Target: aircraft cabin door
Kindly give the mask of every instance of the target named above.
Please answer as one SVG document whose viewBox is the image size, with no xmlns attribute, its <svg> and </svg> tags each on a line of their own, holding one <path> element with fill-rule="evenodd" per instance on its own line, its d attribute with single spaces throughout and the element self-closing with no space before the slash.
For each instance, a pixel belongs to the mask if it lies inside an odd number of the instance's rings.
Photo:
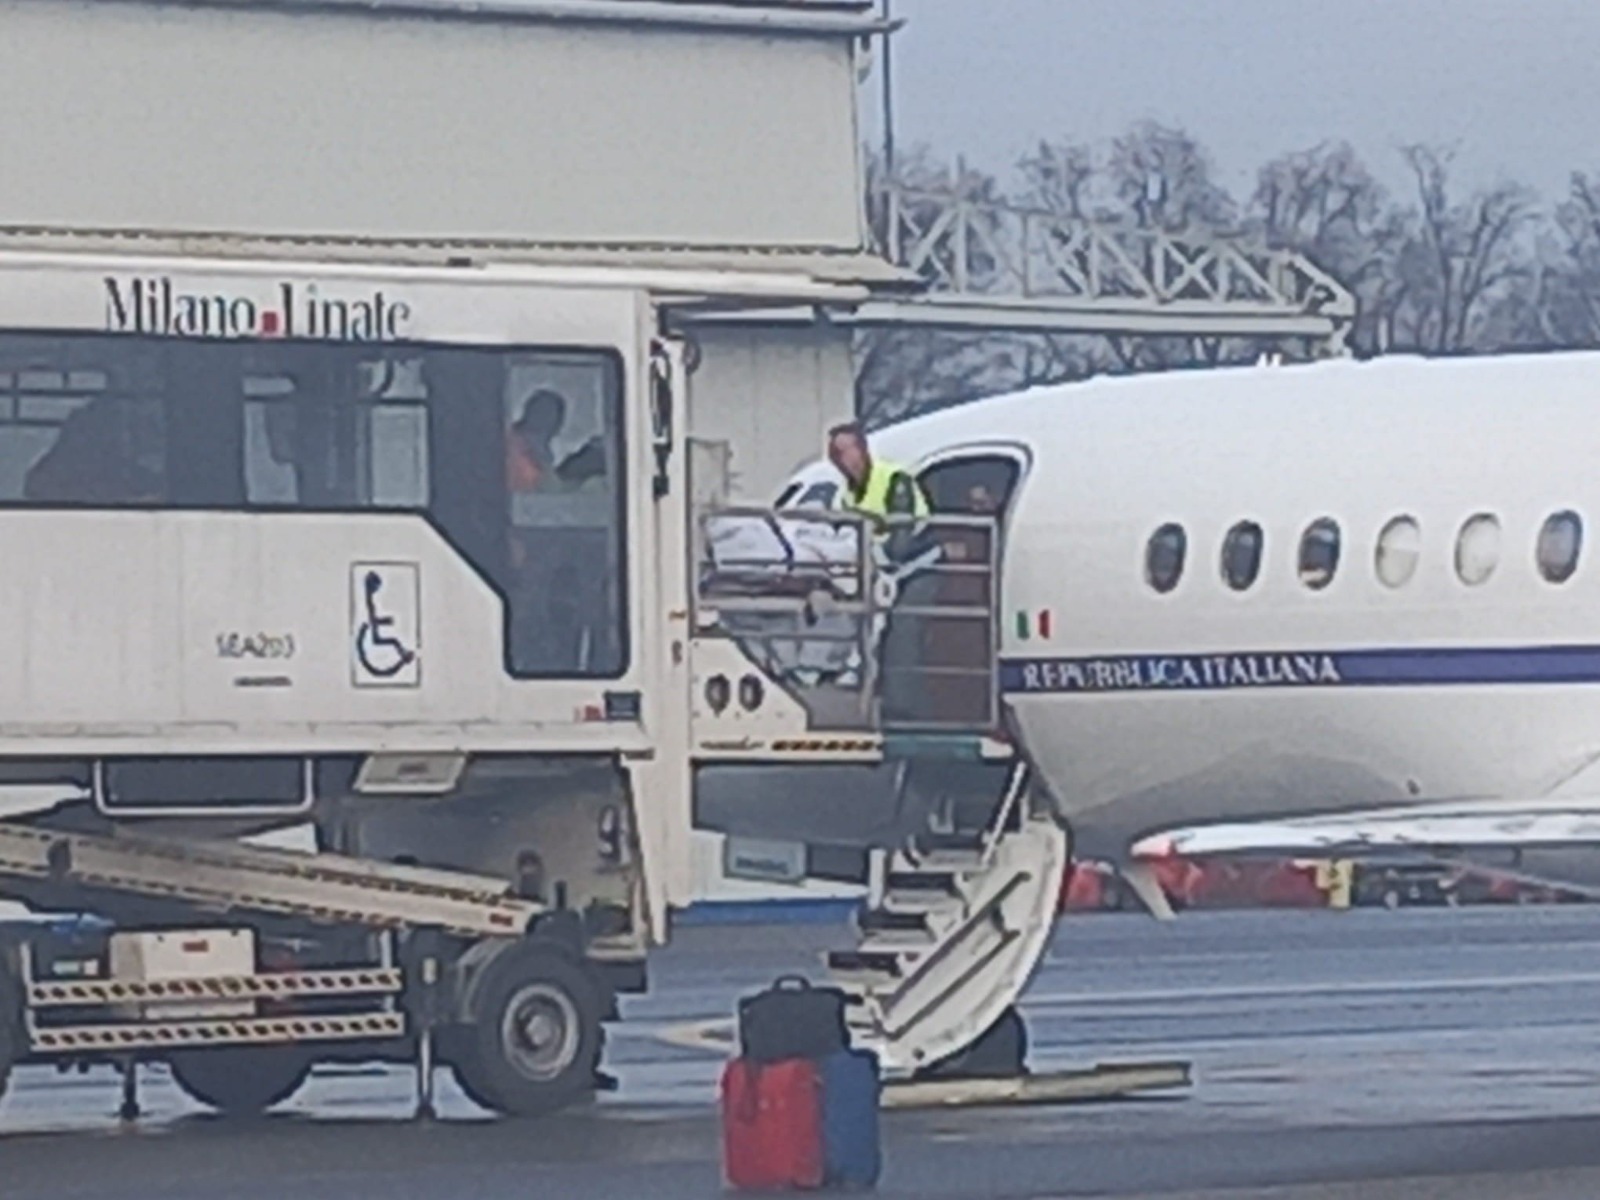
<svg viewBox="0 0 1600 1200">
<path fill-rule="evenodd" d="M 919 722 L 939 728 L 992 730 L 999 725 L 998 670 L 999 586 L 1004 514 L 1021 474 L 1022 462 L 1016 453 L 985 449 L 949 452 L 920 467 L 917 475 L 935 517 L 933 529 L 942 553 L 925 588 L 930 615 L 925 619 L 920 645 L 920 663 L 925 679 L 919 691 Z"/>
</svg>

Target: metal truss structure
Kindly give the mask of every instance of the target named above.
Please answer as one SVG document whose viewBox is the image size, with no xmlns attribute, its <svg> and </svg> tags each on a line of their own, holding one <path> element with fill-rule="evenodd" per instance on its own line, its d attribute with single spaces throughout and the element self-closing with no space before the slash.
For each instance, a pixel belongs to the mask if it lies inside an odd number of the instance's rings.
<svg viewBox="0 0 1600 1200">
<path fill-rule="evenodd" d="M 1299 252 L 1253 247 L 1237 240 L 1077 218 L 1046 210 L 950 191 L 917 190 L 892 182 L 876 187 L 868 202 L 880 254 L 917 275 L 928 290 L 915 295 L 873 301 L 855 314 L 855 324 L 1021 332 L 1194 337 L 1290 337 L 1310 340 L 1323 354 L 1340 354 L 1356 314 L 1356 298 L 1338 281 Z"/>
</svg>

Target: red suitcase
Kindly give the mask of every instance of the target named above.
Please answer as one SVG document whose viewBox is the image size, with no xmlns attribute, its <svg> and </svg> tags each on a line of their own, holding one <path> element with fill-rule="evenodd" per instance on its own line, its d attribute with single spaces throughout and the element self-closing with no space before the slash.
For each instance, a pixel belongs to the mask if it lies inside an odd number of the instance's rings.
<svg viewBox="0 0 1600 1200">
<path fill-rule="evenodd" d="M 788 1060 L 764 1065 L 737 1058 L 726 1065 L 721 1081 L 724 1175 L 730 1189 L 751 1191 L 819 1188 L 823 1182 L 824 1164 L 821 1125 L 821 1082 L 817 1065 L 807 1060 Z"/>
</svg>

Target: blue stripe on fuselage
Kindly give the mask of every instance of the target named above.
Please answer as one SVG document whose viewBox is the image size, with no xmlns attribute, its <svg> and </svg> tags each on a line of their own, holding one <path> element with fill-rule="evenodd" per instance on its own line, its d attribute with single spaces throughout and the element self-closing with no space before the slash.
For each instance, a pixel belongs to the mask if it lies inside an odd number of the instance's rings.
<svg viewBox="0 0 1600 1200">
<path fill-rule="evenodd" d="M 1522 647 L 1398 648 L 1327 651 L 1267 651 L 1240 653 L 1119 655 L 1051 658 L 1003 658 L 1000 665 L 1001 691 L 1011 694 L 1103 693 L 1149 691 L 1206 691 L 1251 688 L 1296 689 L 1342 687 L 1600 683 L 1600 645 Z"/>
</svg>

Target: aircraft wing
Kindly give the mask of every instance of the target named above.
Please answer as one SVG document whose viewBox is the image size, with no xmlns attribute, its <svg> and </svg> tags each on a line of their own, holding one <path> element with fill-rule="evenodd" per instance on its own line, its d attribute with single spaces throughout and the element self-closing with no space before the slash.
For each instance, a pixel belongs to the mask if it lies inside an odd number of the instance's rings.
<svg viewBox="0 0 1600 1200">
<path fill-rule="evenodd" d="M 1130 848 L 1133 859 L 1148 861 L 1174 856 L 1193 858 L 1221 855 L 1249 856 L 1376 858 L 1392 854 L 1458 853 L 1471 850 L 1600 847 L 1600 797 L 1474 800 L 1259 822 L 1215 824 L 1168 830 L 1142 837 Z"/>
</svg>

